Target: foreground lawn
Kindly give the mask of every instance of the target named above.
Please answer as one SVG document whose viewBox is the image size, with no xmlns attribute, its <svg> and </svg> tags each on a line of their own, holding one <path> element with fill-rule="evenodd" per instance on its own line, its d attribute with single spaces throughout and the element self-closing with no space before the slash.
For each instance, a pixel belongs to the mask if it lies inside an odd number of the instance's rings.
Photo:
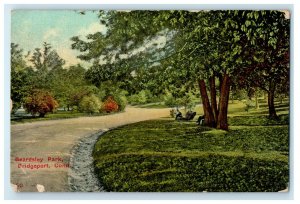
<svg viewBox="0 0 300 204">
<path fill-rule="evenodd" d="M 178 192 L 198 192 L 202 191 L 217 192 L 231 191 L 240 192 L 278 191 L 287 188 L 289 170 L 288 165 L 289 138 L 288 131 L 288 120 L 286 115 L 281 117 L 281 121 L 269 121 L 264 116 L 254 119 L 249 116 L 238 116 L 230 118 L 230 131 L 226 132 L 205 127 L 197 127 L 195 122 L 180 122 L 172 120 L 161 120 L 147 121 L 120 127 L 108 132 L 101 136 L 95 146 L 93 154 L 95 162 L 95 168 L 101 183 L 107 191 L 132 191 L 155 192 L 159 191 Z"/>
</svg>

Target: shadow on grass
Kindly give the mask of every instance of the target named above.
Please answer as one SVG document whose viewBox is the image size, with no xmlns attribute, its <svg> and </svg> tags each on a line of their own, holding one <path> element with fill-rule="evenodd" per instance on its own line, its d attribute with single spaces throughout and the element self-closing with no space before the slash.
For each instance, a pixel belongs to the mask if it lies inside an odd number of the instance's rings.
<svg viewBox="0 0 300 204">
<path fill-rule="evenodd" d="M 254 126 L 246 128 L 241 127 L 227 132 L 207 127 L 199 127 L 193 122 L 182 122 L 171 120 L 154 120 L 136 123 L 117 128 L 106 133 L 97 141 L 93 153 L 95 168 L 100 181 L 107 191 L 126 192 L 160 192 L 197 192 L 201 191 L 222 192 L 253 192 L 278 191 L 286 188 L 288 180 L 288 154 L 289 146 L 288 126 Z M 233 117 L 230 122 L 241 124 L 241 117 Z M 250 123 L 269 123 L 262 117 Z M 247 116 L 244 121 L 253 119 Z"/>
</svg>

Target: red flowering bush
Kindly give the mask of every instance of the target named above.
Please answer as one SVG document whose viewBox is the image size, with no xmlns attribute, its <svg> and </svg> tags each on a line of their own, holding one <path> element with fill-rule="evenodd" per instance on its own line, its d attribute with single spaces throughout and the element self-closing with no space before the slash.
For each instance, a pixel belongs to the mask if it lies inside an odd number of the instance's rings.
<svg viewBox="0 0 300 204">
<path fill-rule="evenodd" d="M 52 96 L 49 92 L 42 90 L 33 90 L 30 96 L 26 97 L 24 101 L 24 108 L 25 108 L 27 112 L 34 116 L 39 113 L 39 117 L 44 117 L 48 112 L 52 112 L 58 107 L 58 103 L 57 102 Z"/>
<path fill-rule="evenodd" d="M 119 106 L 112 96 L 110 96 L 103 102 L 102 109 L 104 111 L 110 113 L 110 112 L 114 112 L 118 111 Z"/>
</svg>

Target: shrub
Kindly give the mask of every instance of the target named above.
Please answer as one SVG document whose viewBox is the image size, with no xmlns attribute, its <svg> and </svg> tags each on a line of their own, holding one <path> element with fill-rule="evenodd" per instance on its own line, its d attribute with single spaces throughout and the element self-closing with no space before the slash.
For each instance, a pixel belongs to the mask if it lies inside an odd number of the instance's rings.
<svg viewBox="0 0 300 204">
<path fill-rule="evenodd" d="M 195 96 L 192 92 L 188 92 L 178 100 L 179 105 L 183 106 L 185 109 L 186 110 L 191 110 L 196 106 L 195 101 L 197 100 Z"/>
<path fill-rule="evenodd" d="M 164 102 L 166 106 L 171 107 L 173 107 L 178 106 L 178 102 L 175 98 L 171 93 L 167 93 L 164 98 Z"/>
<path fill-rule="evenodd" d="M 128 93 L 128 92 L 120 88 L 119 87 L 118 83 L 113 83 L 109 81 L 105 82 L 103 82 L 99 88 L 97 95 L 100 97 L 102 101 L 105 101 L 108 97 L 109 96 L 113 97 L 114 101 L 118 104 L 118 111 L 123 111 L 125 108 L 127 104 L 127 100 L 126 96 Z"/>
<path fill-rule="evenodd" d="M 247 111 L 248 113 L 249 109 L 256 107 L 255 106 L 255 101 L 251 100 L 247 100 L 245 103 L 246 107 L 245 106 L 245 111 Z"/>
<path fill-rule="evenodd" d="M 137 94 L 131 95 L 129 98 L 130 103 L 133 105 L 138 105 L 147 103 L 148 101 L 147 95 L 151 94 L 148 92 L 150 91 L 141 90 L 143 91 L 141 91 Z"/>
<path fill-rule="evenodd" d="M 112 96 L 108 96 L 108 98 L 104 101 L 102 106 L 102 110 L 108 113 L 113 112 L 115 112 L 119 110 L 119 106 Z"/>
<path fill-rule="evenodd" d="M 173 107 L 170 111 L 170 116 L 173 118 L 175 118 L 176 114 L 176 111 Z"/>
<path fill-rule="evenodd" d="M 144 90 L 143 90 L 139 92 L 138 95 L 138 100 L 140 104 L 144 104 L 147 103 L 147 92 Z"/>
<path fill-rule="evenodd" d="M 72 106 L 72 112 L 78 112 L 78 106 Z"/>
<path fill-rule="evenodd" d="M 101 107 L 101 100 L 100 102 L 99 98 L 92 94 L 93 95 L 88 96 L 84 96 L 81 101 L 79 106 L 81 111 L 86 112 L 91 114 L 96 113 L 98 113 Z"/>
<path fill-rule="evenodd" d="M 44 90 L 33 90 L 30 96 L 26 97 L 24 101 L 25 101 L 24 106 L 27 112 L 34 116 L 38 113 L 39 115 L 39 117 L 44 117 L 48 112 L 52 112 L 58 107 L 58 103 L 57 102 L 52 96 L 50 93 Z"/>
<path fill-rule="evenodd" d="M 114 96 L 114 98 L 116 102 L 118 105 L 118 111 L 123 111 L 125 108 L 127 104 L 127 101 L 126 96 L 121 96 L 117 95 L 119 96 Z"/>
<path fill-rule="evenodd" d="M 135 94 L 128 97 L 129 104 L 130 103 L 132 105 L 138 105 L 139 104 L 138 101 L 138 96 L 139 95 Z"/>
</svg>

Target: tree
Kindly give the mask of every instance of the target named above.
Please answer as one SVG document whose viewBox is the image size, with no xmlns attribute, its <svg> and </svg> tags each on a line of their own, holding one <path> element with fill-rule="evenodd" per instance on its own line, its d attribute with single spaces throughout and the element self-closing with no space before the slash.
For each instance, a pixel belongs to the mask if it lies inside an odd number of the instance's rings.
<svg viewBox="0 0 300 204">
<path fill-rule="evenodd" d="M 31 58 L 30 61 L 33 65 L 32 69 L 35 71 L 35 80 L 34 84 L 35 88 L 45 89 L 49 89 L 50 84 L 48 76 L 48 73 L 51 71 L 62 69 L 65 62 L 58 54 L 56 51 L 52 49 L 51 45 L 46 42 L 45 41 L 42 48 L 36 48 L 33 53 Z"/>
<path fill-rule="evenodd" d="M 11 98 L 13 101 L 13 112 L 20 108 L 24 98 L 28 95 L 30 90 L 31 90 L 32 78 L 33 73 L 31 69 L 27 67 L 26 62 L 23 55 L 23 51 L 19 46 L 18 44 L 11 43 Z"/>
<path fill-rule="evenodd" d="M 168 87 L 175 78 L 185 82 L 181 85 L 193 84 L 197 83 L 199 88 L 205 116 L 205 124 L 209 126 L 227 130 L 228 126 L 227 118 L 230 89 L 231 84 L 237 77 L 237 73 L 251 64 L 253 60 L 246 59 L 250 56 L 248 48 L 261 46 L 260 41 L 264 39 L 269 45 L 274 46 L 275 39 L 267 40 L 267 36 L 274 34 L 279 27 L 272 24 L 283 20 L 283 13 L 278 11 L 201 11 L 197 12 L 179 11 L 132 11 L 127 13 L 121 12 L 100 12 L 99 17 L 108 27 L 107 35 L 97 33 L 89 36 L 92 41 L 86 42 L 74 37 L 73 48 L 85 52 L 78 57 L 87 60 L 94 60 L 97 64 L 101 55 L 105 55 L 111 66 L 123 73 L 131 73 L 140 69 L 147 70 L 156 63 L 164 68 L 163 76 L 154 79 L 159 86 Z M 162 49 L 155 45 L 147 47 L 141 52 L 137 52 L 140 46 L 152 41 L 163 33 L 168 40 L 166 44 Z M 274 60 L 279 63 L 279 58 Z M 119 66 L 123 63 L 127 66 Z M 255 55 L 259 54 L 260 49 Z M 116 72 L 112 72 L 114 76 Z"/>
<path fill-rule="evenodd" d="M 257 15 L 251 16 L 259 26 L 253 29 L 253 23 L 251 20 L 243 29 L 247 32 L 249 40 L 245 45 L 243 58 L 247 63 L 243 63 L 243 68 L 239 72 L 239 84 L 244 86 L 257 87 L 268 93 L 269 118 L 278 119 L 275 108 L 274 101 L 275 95 L 278 89 L 279 92 L 284 90 L 288 92 L 289 86 L 289 46 L 290 32 L 289 34 L 290 24 L 289 19 L 285 18 L 284 13 L 276 11 L 264 11 L 260 13 L 253 13 Z M 255 38 L 252 36 L 258 36 Z"/>
<path fill-rule="evenodd" d="M 65 62 L 58 54 L 56 50 L 53 50 L 50 44 L 46 42 L 44 42 L 42 48 L 36 48 L 30 60 L 33 64 L 35 69 L 42 72 L 49 71 L 55 69 L 60 69 L 65 63 Z"/>
<path fill-rule="evenodd" d="M 57 102 L 48 91 L 35 89 L 31 92 L 30 96 L 26 97 L 24 101 L 24 107 L 28 113 L 29 113 L 33 116 L 36 116 L 36 114 L 39 114 L 39 117 L 44 117 L 47 113 L 52 112 L 58 107 L 58 103 Z"/>
<path fill-rule="evenodd" d="M 96 93 L 97 92 L 89 89 L 91 88 L 87 88 L 88 84 L 85 78 L 85 69 L 79 64 L 77 65 L 68 67 L 64 69 L 53 69 L 48 72 L 47 76 L 49 83 L 49 88 L 59 102 L 60 106 L 68 110 L 73 106 L 78 106 L 80 101 L 84 95 L 88 95 L 92 93 Z M 93 88 L 96 89 L 96 87 Z"/>
</svg>

